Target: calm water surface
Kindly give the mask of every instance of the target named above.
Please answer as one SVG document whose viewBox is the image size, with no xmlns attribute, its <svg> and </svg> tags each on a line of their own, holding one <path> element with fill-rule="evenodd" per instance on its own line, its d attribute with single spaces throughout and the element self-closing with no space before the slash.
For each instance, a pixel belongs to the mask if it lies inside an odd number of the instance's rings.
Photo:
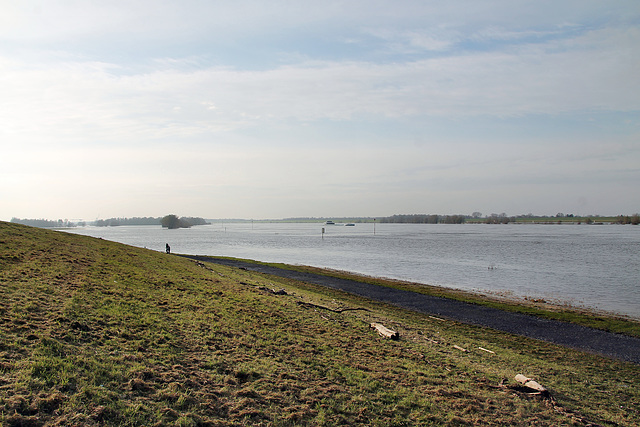
<svg viewBox="0 0 640 427">
<path fill-rule="evenodd" d="M 640 227 L 612 225 L 595 226 L 579 225 L 466 225 L 376 224 L 374 233 L 373 224 L 357 224 L 354 228 L 337 225 L 257 222 L 252 223 L 219 223 L 187 229 L 169 230 L 154 226 L 91 227 L 72 229 L 68 232 L 94 236 L 135 246 L 164 251 L 165 243 L 169 243 L 174 253 L 227 256 L 274 262 L 308 265 L 346 270 L 369 275 L 381 276 L 518 298 L 530 297 L 620 313 L 640 319 Z"/>
</svg>

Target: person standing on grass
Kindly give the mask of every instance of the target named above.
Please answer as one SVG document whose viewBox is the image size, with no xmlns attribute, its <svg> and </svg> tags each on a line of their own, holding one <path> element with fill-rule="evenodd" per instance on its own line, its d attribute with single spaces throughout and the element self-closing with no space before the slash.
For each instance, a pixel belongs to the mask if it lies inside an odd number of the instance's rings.
<svg viewBox="0 0 640 427">
<path fill-rule="evenodd" d="M 170 254 L 170 247 L 168 243 L 166 243 L 166 253 L 169 254 Z"/>
</svg>

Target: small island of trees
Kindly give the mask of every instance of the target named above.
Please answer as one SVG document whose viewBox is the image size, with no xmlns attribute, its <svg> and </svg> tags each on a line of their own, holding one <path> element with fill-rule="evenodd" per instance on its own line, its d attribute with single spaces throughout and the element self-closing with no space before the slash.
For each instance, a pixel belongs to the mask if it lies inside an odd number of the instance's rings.
<svg viewBox="0 0 640 427">
<path fill-rule="evenodd" d="M 195 217 L 179 217 L 173 214 L 171 214 L 163 217 L 160 222 L 162 227 L 170 229 L 187 228 L 196 225 L 204 225 L 208 224 L 203 218 Z"/>
</svg>

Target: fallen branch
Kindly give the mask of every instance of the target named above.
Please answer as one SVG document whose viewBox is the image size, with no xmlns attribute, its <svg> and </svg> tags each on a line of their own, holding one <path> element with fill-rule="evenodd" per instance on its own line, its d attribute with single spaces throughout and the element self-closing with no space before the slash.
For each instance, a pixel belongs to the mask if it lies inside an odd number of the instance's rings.
<svg viewBox="0 0 640 427">
<path fill-rule="evenodd" d="M 387 338 L 395 340 L 399 339 L 399 333 L 391 330 L 378 323 L 372 323 L 371 322 L 370 327 L 376 329 L 379 334 L 384 337 Z"/>
<path fill-rule="evenodd" d="M 278 290 L 276 289 L 271 289 L 263 286 L 258 288 L 260 290 L 269 292 L 275 295 L 288 295 L 288 293 L 283 289 Z"/>
<path fill-rule="evenodd" d="M 209 271 L 214 271 L 214 270 L 203 263 L 199 261 L 195 260 L 194 259 L 194 263 L 198 266 L 204 268 Z"/>
<path fill-rule="evenodd" d="M 301 301 L 297 301 L 297 304 L 306 307 L 322 309 L 336 313 L 341 313 L 347 311 L 355 311 L 359 310 L 366 311 L 370 311 L 369 309 L 363 308 L 348 308 L 336 309 L 332 309 L 328 307 L 322 306 L 315 304 L 307 302 Z"/>
</svg>

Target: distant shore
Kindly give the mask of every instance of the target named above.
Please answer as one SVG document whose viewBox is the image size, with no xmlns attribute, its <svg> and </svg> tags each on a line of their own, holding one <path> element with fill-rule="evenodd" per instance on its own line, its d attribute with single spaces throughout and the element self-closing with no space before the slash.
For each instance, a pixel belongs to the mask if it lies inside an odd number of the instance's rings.
<svg viewBox="0 0 640 427">
<path fill-rule="evenodd" d="M 429 215 L 421 214 L 399 215 L 375 218 L 371 217 L 309 217 L 274 219 L 205 219 L 198 217 L 184 217 L 185 222 L 191 225 L 203 225 L 233 223 L 325 223 L 329 221 L 339 224 L 358 224 L 369 223 L 390 224 L 394 223 L 401 224 L 513 224 L 578 225 L 640 224 L 640 215 L 636 213 L 632 215 L 606 216 L 575 216 L 571 214 L 567 215 L 547 216 L 509 216 L 505 214 L 487 216 L 483 217 L 464 215 Z M 56 220 L 19 218 L 13 217 L 10 222 L 42 228 L 65 228 L 90 226 L 107 227 L 113 227 L 127 225 L 137 225 L 160 226 L 163 218 L 157 217 L 110 218 L 91 221 L 79 220 Z"/>
</svg>

